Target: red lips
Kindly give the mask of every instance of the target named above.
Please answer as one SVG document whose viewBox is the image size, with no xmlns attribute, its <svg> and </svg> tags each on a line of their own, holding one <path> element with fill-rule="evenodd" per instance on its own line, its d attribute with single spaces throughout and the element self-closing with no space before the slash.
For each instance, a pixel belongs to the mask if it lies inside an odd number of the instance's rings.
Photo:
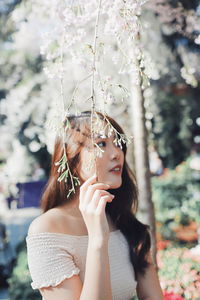
<svg viewBox="0 0 200 300">
<path fill-rule="evenodd" d="M 111 169 L 110 170 L 110 171 L 114 171 L 115 168 L 119 168 L 119 170 L 120 172 L 122 168 L 120 164 L 117 165 L 116 165 Z"/>
</svg>

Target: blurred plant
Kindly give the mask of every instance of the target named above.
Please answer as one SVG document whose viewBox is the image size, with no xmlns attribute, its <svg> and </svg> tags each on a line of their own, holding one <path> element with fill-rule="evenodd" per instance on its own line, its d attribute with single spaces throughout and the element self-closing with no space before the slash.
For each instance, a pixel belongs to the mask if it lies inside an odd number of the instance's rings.
<svg viewBox="0 0 200 300">
<path fill-rule="evenodd" d="M 164 34 L 168 43 L 172 45 L 176 51 L 178 57 L 180 61 L 180 74 L 187 84 L 197 88 L 200 79 L 200 75 L 197 62 L 199 59 L 200 49 L 199 45 L 200 35 L 200 28 L 199 1 L 188 1 L 180 0 L 176 1 L 164 0 L 153 0 L 148 2 L 148 8 L 149 8 L 156 13 L 160 22 L 163 34 Z"/>
<path fill-rule="evenodd" d="M 163 250 L 158 251 L 157 258 L 159 270 L 159 276 L 162 288 L 165 292 L 165 299 L 176 299 L 199 300 L 200 290 L 200 258 L 192 255 L 189 249 L 185 248 L 175 248 L 171 246 Z"/>
<path fill-rule="evenodd" d="M 28 269 L 27 258 L 26 245 L 24 240 L 18 247 L 17 252 L 17 258 L 16 265 L 14 268 L 12 275 L 8 281 L 9 283 L 9 291 L 10 299 L 15 300 L 41 300 L 41 296 L 38 290 L 33 290 L 31 287 L 31 279 L 30 274 Z"/>
<path fill-rule="evenodd" d="M 190 156 L 192 148 L 198 148 L 198 142 L 195 144 L 195 140 L 198 135 L 199 130 L 198 121 L 198 101 L 196 101 L 199 92 L 198 89 L 192 90 L 185 85 L 180 83 L 180 84 L 166 86 L 166 83 L 161 83 L 153 84 L 145 92 L 145 97 L 147 112 L 147 119 L 149 131 L 149 143 L 153 143 L 159 154 L 163 162 L 164 166 L 172 169 Z"/>
<path fill-rule="evenodd" d="M 25 5 L 25 2 L 20 0 L 15 0 L 11 1 L 5 1 L 0 4 L 0 25 L 1 29 L 0 34 L 1 47 L 0 49 L 1 63 L 0 74 L 2 79 L 0 83 L 1 137 L 1 143 L 0 147 L 1 153 L 1 179 L 4 198 L 10 195 L 15 196 L 17 192 L 16 183 L 20 181 L 32 180 L 32 175 L 37 165 L 46 171 L 48 170 L 49 157 L 45 145 L 45 134 L 43 130 L 43 123 L 49 103 L 40 100 L 39 95 L 41 88 L 45 81 L 45 76 L 41 74 L 42 66 L 42 59 L 39 52 L 39 46 L 37 49 L 36 27 L 29 26 L 25 21 L 29 7 Z M 21 7 L 21 14 L 14 13 Z"/>
<path fill-rule="evenodd" d="M 172 292 L 169 293 L 169 292 L 164 291 L 163 296 L 164 294 L 164 300 L 184 300 L 184 298 L 183 298 L 179 295 L 175 294 Z"/>
<path fill-rule="evenodd" d="M 192 146 L 199 148 L 198 101 L 200 85 L 200 74 L 197 66 L 200 59 L 200 45 L 196 44 L 195 40 L 200 33 L 199 28 L 199 8 L 198 1 L 189 1 L 179 0 L 175 1 L 163 0 L 153 0 L 147 2 L 142 15 L 142 22 L 145 29 L 143 32 L 143 46 L 147 49 L 153 63 L 154 77 L 151 81 L 151 85 L 144 91 L 146 112 L 146 125 L 149 130 L 149 143 L 153 143 L 161 157 L 166 168 L 174 168 L 190 155 Z"/>
<path fill-rule="evenodd" d="M 192 171 L 189 167 L 189 160 L 181 164 L 174 170 L 166 170 L 164 174 L 157 178 L 152 178 L 153 195 L 153 199 L 155 204 L 156 217 L 157 221 L 161 224 L 160 229 L 162 236 L 166 239 L 171 239 L 175 238 L 175 234 L 174 230 L 177 225 L 188 225 L 191 221 L 195 221 L 198 225 L 200 221 L 200 196 L 198 188 L 198 182 L 195 181 L 192 176 Z"/>
</svg>

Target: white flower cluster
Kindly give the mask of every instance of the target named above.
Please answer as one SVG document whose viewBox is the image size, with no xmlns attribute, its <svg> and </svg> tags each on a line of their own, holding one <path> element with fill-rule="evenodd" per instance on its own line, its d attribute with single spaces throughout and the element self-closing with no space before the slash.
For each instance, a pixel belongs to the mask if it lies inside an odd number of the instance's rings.
<svg viewBox="0 0 200 300">
<path fill-rule="evenodd" d="M 46 57 L 46 65 L 44 69 L 49 78 L 61 78 L 68 75 L 69 70 L 68 66 L 69 62 L 81 67 L 85 69 L 85 73 L 88 74 L 93 70 L 93 58 L 94 54 L 93 43 L 95 24 L 95 19 L 98 11 L 98 1 L 94 0 L 86 1 L 66 1 L 68 0 L 46 1 L 32 0 L 32 6 L 37 18 L 41 17 L 44 23 L 41 33 L 43 40 L 41 47 L 41 54 Z M 120 0 L 110 1 L 102 0 L 100 10 L 99 27 L 97 39 L 97 46 L 95 56 L 97 69 L 95 69 L 96 81 L 100 80 L 98 74 L 103 72 L 108 61 L 112 62 L 118 74 L 127 74 L 131 73 L 137 83 L 139 83 L 138 76 L 144 73 L 147 77 L 147 72 L 140 73 L 140 68 L 134 62 L 133 56 L 135 56 L 143 62 L 141 68 L 145 69 L 145 61 L 139 41 L 139 36 L 141 29 L 140 18 L 141 8 L 146 1 L 142 0 Z M 107 74 L 101 74 L 101 78 L 105 83 Z M 113 99 L 109 91 L 105 97 Z M 104 93 L 108 90 L 103 89 Z"/>
<path fill-rule="evenodd" d="M 139 19 L 140 9 L 143 2 L 138 0 L 132 1 L 126 0 L 107 1 L 102 0 L 97 35 L 96 51 L 94 48 L 94 34 L 98 9 L 98 1 L 94 0 L 50 0 L 32 0 L 21 2 L 13 11 L 10 18 L 16 29 L 12 36 L 13 41 L 6 44 L 10 52 L 9 63 L 14 66 L 14 70 L 7 79 L 5 83 L 5 89 L 9 91 L 5 99 L 1 101 L 1 110 L 6 117 L 1 132 L 6 138 L 9 149 L 2 154 L 6 162 L 5 166 L 7 186 L 12 182 L 16 182 L 22 178 L 24 180 L 30 177 L 35 165 L 35 160 L 26 163 L 27 168 L 21 168 L 21 162 L 27 160 L 25 151 L 21 151 L 21 160 L 15 158 L 15 149 L 19 146 L 15 142 L 19 137 L 19 131 L 24 140 L 22 148 L 36 154 L 46 144 L 48 151 L 52 153 L 55 133 L 61 132 L 62 118 L 64 114 L 64 108 L 58 93 L 61 79 L 64 87 L 63 96 L 65 103 L 70 107 L 70 97 L 65 96 L 73 94 L 72 98 L 76 111 L 88 109 L 90 104 L 90 84 L 93 72 L 95 79 L 95 95 L 101 106 L 103 98 L 103 108 L 119 101 L 114 113 L 118 114 L 119 106 L 125 105 L 123 101 L 129 97 L 126 74 L 133 71 L 137 76 L 140 72 L 133 64 L 130 57 L 131 53 L 130 49 L 139 49 L 132 44 L 133 38 L 137 36 L 139 29 Z M 34 71 L 37 59 L 41 60 L 40 54 L 43 55 L 45 71 L 51 80 L 47 80 L 40 70 Z M 96 65 L 94 69 L 94 53 Z M 13 165 L 14 171 L 9 167 Z"/>
<path fill-rule="evenodd" d="M 112 77 L 107 74 L 109 70 L 115 69 L 115 81 L 117 76 L 131 73 L 135 83 L 139 84 L 142 76 L 142 84 L 144 85 L 143 77 L 147 76 L 147 72 L 145 72 L 145 60 L 142 51 L 139 38 L 141 29 L 139 17 L 141 13 L 141 6 L 146 2 L 141 0 L 130 1 L 126 0 L 104 1 L 106 0 L 74 1 L 59 0 L 50 2 L 46 0 L 42 2 L 33 0 L 31 5 L 40 7 L 39 14 L 37 8 L 35 11 L 37 15 L 45 15 L 46 18 L 42 17 L 46 23 L 41 33 L 43 38 L 43 43 L 41 47 L 41 53 L 46 59 L 44 71 L 50 79 L 60 79 L 60 94 L 63 105 L 63 112 L 65 109 L 65 78 L 69 75 L 71 62 L 74 70 L 76 67 L 83 72 L 86 79 L 78 78 L 78 82 L 90 81 L 90 86 L 91 94 L 84 101 L 90 100 L 93 107 L 98 110 L 96 104 L 97 97 L 103 98 L 104 106 L 109 102 L 115 102 L 119 97 L 122 101 L 129 96 L 129 92 L 122 81 L 114 82 Z M 116 131 L 116 144 L 122 148 L 122 144 L 131 141 L 124 135 L 118 135 Z M 73 93 L 72 99 L 70 104 L 68 104 L 68 109 L 74 104 L 76 105 L 75 97 L 79 87 L 76 87 Z M 61 180 L 69 175 L 66 161 L 65 163 L 66 171 L 61 174 L 59 178 Z M 101 157 L 102 151 L 96 144 L 96 155 Z M 110 130 L 115 130 L 110 125 Z M 91 127 L 92 132 L 95 129 Z"/>
</svg>

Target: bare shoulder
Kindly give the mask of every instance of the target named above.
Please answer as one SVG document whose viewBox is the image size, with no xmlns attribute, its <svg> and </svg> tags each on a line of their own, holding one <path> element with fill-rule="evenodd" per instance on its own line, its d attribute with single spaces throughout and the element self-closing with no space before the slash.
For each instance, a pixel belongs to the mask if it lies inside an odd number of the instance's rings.
<svg viewBox="0 0 200 300">
<path fill-rule="evenodd" d="M 33 220 L 29 227 L 28 234 L 29 235 L 46 232 L 59 232 L 59 228 L 63 225 L 64 221 L 65 221 L 63 217 L 60 213 L 56 208 L 54 208 L 42 214 Z"/>
</svg>

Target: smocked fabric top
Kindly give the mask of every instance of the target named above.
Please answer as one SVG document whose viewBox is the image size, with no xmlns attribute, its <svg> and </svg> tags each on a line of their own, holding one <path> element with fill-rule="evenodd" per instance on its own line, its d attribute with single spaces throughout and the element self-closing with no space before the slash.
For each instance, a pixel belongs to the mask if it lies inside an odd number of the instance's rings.
<svg viewBox="0 0 200 300">
<path fill-rule="evenodd" d="M 80 276 L 83 283 L 84 281 L 86 260 L 88 240 L 88 236 L 76 236 L 59 233 L 51 233 L 46 232 L 35 234 L 26 237 L 28 261 L 28 264 L 32 280 L 31 284 L 33 289 L 38 289 L 44 287 L 55 286 L 61 283 L 64 279 L 69 278 L 76 274 Z M 136 293 L 136 287 L 137 283 L 135 280 L 135 276 L 133 268 L 129 258 L 129 251 L 126 239 L 119 229 L 110 233 L 108 248 L 110 267 L 112 294 L 113 300 L 130 300 Z"/>
</svg>

